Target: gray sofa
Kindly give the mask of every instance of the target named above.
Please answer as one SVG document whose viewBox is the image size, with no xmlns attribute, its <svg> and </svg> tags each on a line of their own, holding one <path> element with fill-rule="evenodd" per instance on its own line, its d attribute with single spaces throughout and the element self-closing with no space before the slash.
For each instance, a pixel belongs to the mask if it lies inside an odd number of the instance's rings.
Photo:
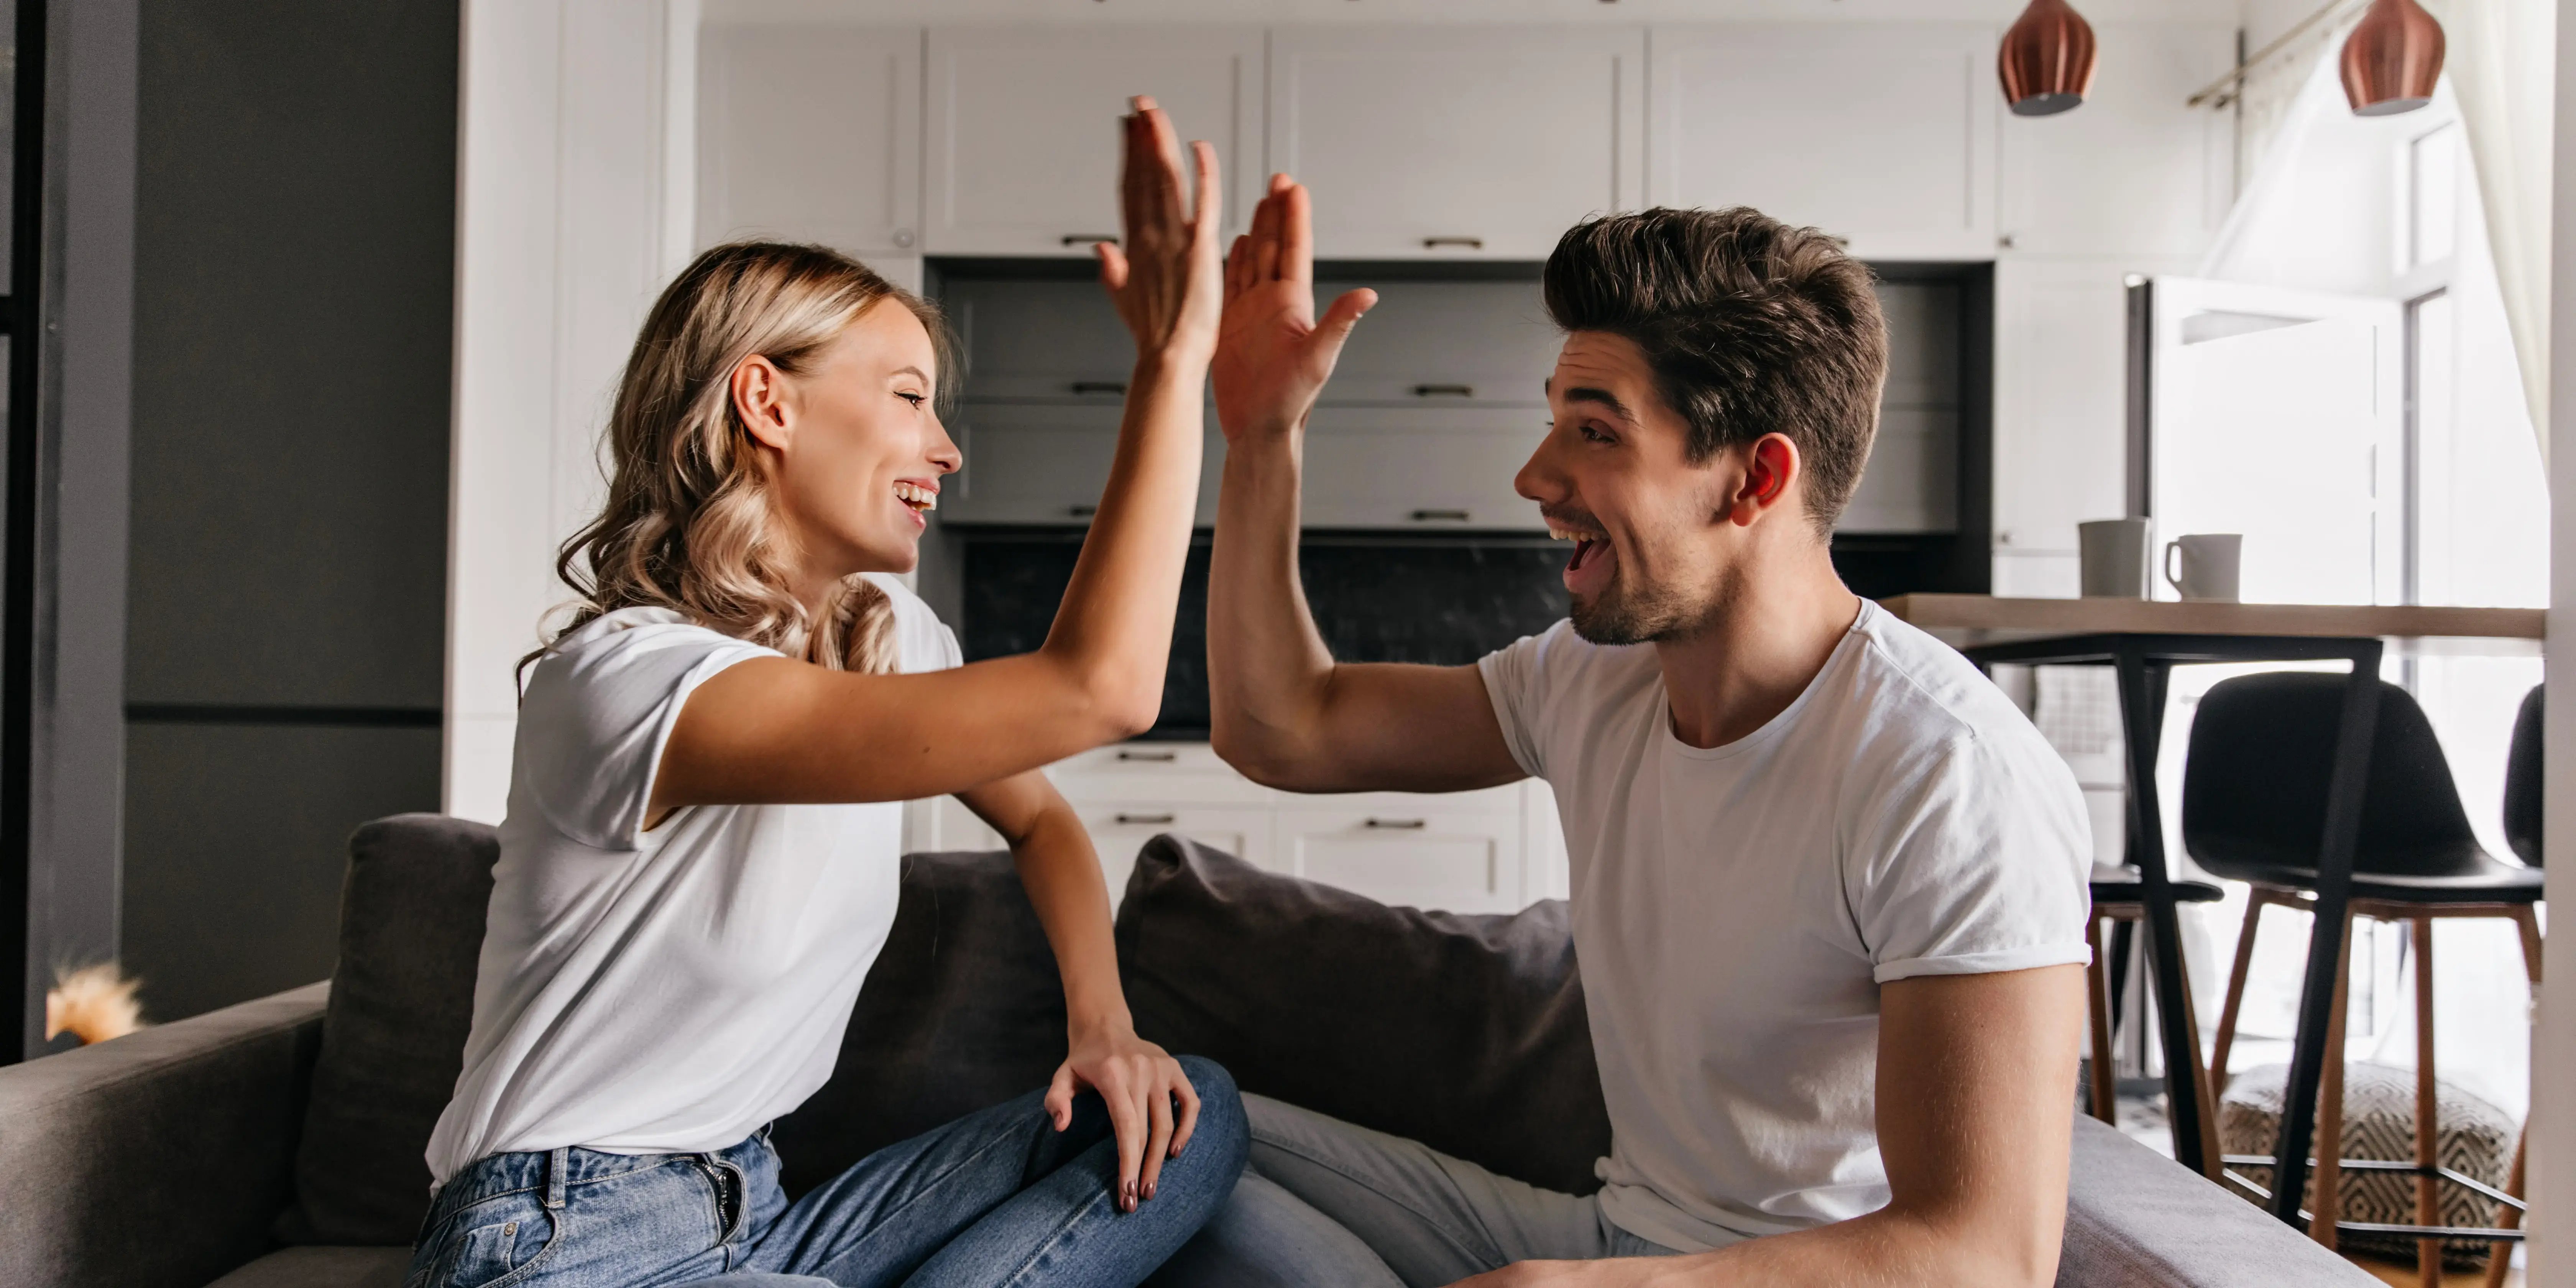
<svg viewBox="0 0 2576 1288">
<path fill-rule="evenodd" d="M 353 838 L 335 979 L 0 1071 L 0 1283 L 17 1288 L 395 1288 L 427 1198 L 421 1148 L 458 1068 L 495 842 L 488 827 L 417 814 L 371 823 Z M 1530 1181 L 1581 1191 L 1609 1138 L 1561 905 L 1544 904 L 1514 917 L 1469 917 L 1384 907 L 1351 894 L 1260 872 L 1232 858 L 1168 836 L 1145 848 L 1118 917 L 1119 956 L 1141 1031 L 1171 1047 L 1224 1061 L 1244 1087 L 1424 1141 Z M 774 1131 L 791 1192 L 810 1186 L 870 1150 L 1043 1081 L 1061 1052 L 1063 1013 L 1050 955 L 1004 854 L 910 856 L 895 929 L 858 1002 L 835 1079 Z M 2088 1119 L 2078 1118 L 2061 1285 L 2264 1285 L 2374 1282 L 2238 1199 Z"/>
</svg>

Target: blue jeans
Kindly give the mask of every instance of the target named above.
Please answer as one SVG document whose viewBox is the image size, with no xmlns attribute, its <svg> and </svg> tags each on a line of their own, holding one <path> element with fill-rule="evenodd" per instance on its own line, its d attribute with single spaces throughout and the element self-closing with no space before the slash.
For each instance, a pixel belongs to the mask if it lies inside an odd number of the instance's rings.
<svg viewBox="0 0 2576 1288">
<path fill-rule="evenodd" d="M 1036 1091 L 878 1151 L 790 1205 L 766 1132 L 714 1153 L 625 1155 L 576 1148 L 487 1156 L 451 1178 L 432 1206 L 405 1288 L 640 1288 L 718 1280 L 728 1288 L 770 1285 L 996 1288 L 1001 1285 L 1134 1288 L 1228 1199 L 1245 1160 L 1248 1128 L 1235 1087 L 1221 1066 L 1196 1057 L 1180 1058 L 1202 1102 L 1195 1131 L 1182 1156 L 1164 1163 L 1155 1197 L 1130 1214 L 1117 1211 L 1118 1157 L 1105 1105 L 1092 1093 L 1078 1097 L 1069 1129 L 1055 1132 Z"/>
</svg>

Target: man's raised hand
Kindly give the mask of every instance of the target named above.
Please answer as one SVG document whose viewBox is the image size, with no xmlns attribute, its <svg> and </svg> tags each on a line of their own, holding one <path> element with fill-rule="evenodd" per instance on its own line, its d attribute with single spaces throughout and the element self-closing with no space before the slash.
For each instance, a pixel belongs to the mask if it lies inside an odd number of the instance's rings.
<svg viewBox="0 0 2576 1288">
<path fill-rule="evenodd" d="M 1225 266 L 1223 311 L 1212 370 L 1218 421 L 1230 442 L 1249 434 L 1281 434 L 1302 425 L 1333 369 L 1343 345 L 1360 316 L 1377 302 L 1376 293 L 1363 287 L 1337 298 L 1318 322 L 1313 295 L 1311 215 L 1308 192 L 1285 175 L 1274 175 L 1247 234 L 1236 239 Z"/>
</svg>

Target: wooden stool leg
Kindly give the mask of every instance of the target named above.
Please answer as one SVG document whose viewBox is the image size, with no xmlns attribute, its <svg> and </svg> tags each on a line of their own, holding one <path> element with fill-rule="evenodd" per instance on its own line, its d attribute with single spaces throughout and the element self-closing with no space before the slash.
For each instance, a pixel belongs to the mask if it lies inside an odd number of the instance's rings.
<svg viewBox="0 0 2576 1288">
<path fill-rule="evenodd" d="M 2513 918 L 2519 930 L 2528 978 L 2536 991 L 2542 976 L 2542 943 L 2535 910 L 2528 906 L 2516 908 Z M 2527 1126 L 2518 1139 L 2504 1192 L 2518 1198 L 2524 1197 L 2526 1180 Z M 2485 1281 L 2486 1288 L 2501 1288 L 2508 1273 L 2514 1243 L 2498 1242 L 2491 1246 L 2490 1261 Z M 2522 1213 L 2509 1206 L 2499 1205 L 2496 1228 L 2517 1229 L 2521 1226 Z"/>
<path fill-rule="evenodd" d="M 2429 1173 L 2438 1163 L 2438 1135 L 2434 1031 L 2433 918 L 2421 915 L 2412 918 L 2410 935 L 2415 954 L 2417 1049 L 2415 1132 L 2417 1223 L 2424 1226 L 2442 1225 L 2437 1178 Z M 2440 1237 L 2418 1237 L 2418 1271 L 2421 1288 L 2441 1288 L 2443 1241 Z"/>
<path fill-rule="evenodd" d="M 2092 959 L 2087 971 L 2088 997 L 2092 1038 L 2090 1084 L 2093 1115 L 2103 1122 L 2116 1126 L 2116 1084 L 2112 1060 L 2113 1041 L 2110 1026 L 2108 999 L 2108 971 L 2104 961 L 2099 916 L 2087 915 L 2086 936 Z"/>
<path fill-rule="evenodd" d="M 2351 956 L 2348 948 L 2336 965 L 2317 1112 L 2314 1151 L 2317 1163 L 2312 1171 L 2314 1191 L 2310 1234 L 2318 1243 L 2332 1251 L 2337 1245 L 2340 1210 L 2340 1174 L 2346 1031 Z M 2346 912 L 2343 942 L 2349 947 L 2352 915 Z"/>
<path fill-rule="evenodd" d="M 2229 1080 L 2228 1062 L 2246 985 L 2262 912 L 2270 901 L 2265 891 L 2255 888 L 2249 890 L 2248 904 L 2234 956 L 2233 964 L 2211 1055 L 2208 1076 L 2213 1095 L 2222 1095 Z"/>
</svg>

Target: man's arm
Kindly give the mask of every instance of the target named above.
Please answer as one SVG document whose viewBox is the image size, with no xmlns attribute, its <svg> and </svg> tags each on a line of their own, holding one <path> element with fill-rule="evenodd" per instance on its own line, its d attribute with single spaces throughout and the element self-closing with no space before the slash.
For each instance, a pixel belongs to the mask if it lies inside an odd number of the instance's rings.
<svg viewBox="0 0 2576 1288">
<path fill-rule="evenodd" d="M 1918 977 L 1883 985 L 1876 1091 L 1878 1136 L 1892 1196 L 1887 1207 L 1862 1217 L 1791 1234 L 1760 1238 L 1698 1256 L 1589 1262 L 1526 1262 L 1466 1281 L 1460 1288 L 1501 1288 L 1545 1284 L 1588 1288 L 1829 1283 L 1854 1286 L 1976 1285 L 1980 1288 L 2043 1288 L 2054 1280 L 2063 1235 L 2077 1052 L 2083 1021 L 2083 967 L 2066 965 L 1992 974 Z"/>
<path fill-rule="evenodd" d="M 1508 751 L 1477 668 L 1336 664 L 1311 620 L 1296 568 L 1304 423 L 1350 331 L 1375 298 L 1371 291 L 1350 292 L 1318 323 L 1314 314 L 1309 206 L 1303 188 L 1275 175 L 1248 234 L 1237 240 L 1227 265 L 1225 305 L 1213 371 L 1219 421 L 1228 441 L 1209 576 L 1208 635 L 1213 744 L 1220 755 L 1248 776 L 1273 787 L 1308 792 L 1360 790 L 1450 791 L 1495 785 L 1525 776 Z"/>
</svg>

